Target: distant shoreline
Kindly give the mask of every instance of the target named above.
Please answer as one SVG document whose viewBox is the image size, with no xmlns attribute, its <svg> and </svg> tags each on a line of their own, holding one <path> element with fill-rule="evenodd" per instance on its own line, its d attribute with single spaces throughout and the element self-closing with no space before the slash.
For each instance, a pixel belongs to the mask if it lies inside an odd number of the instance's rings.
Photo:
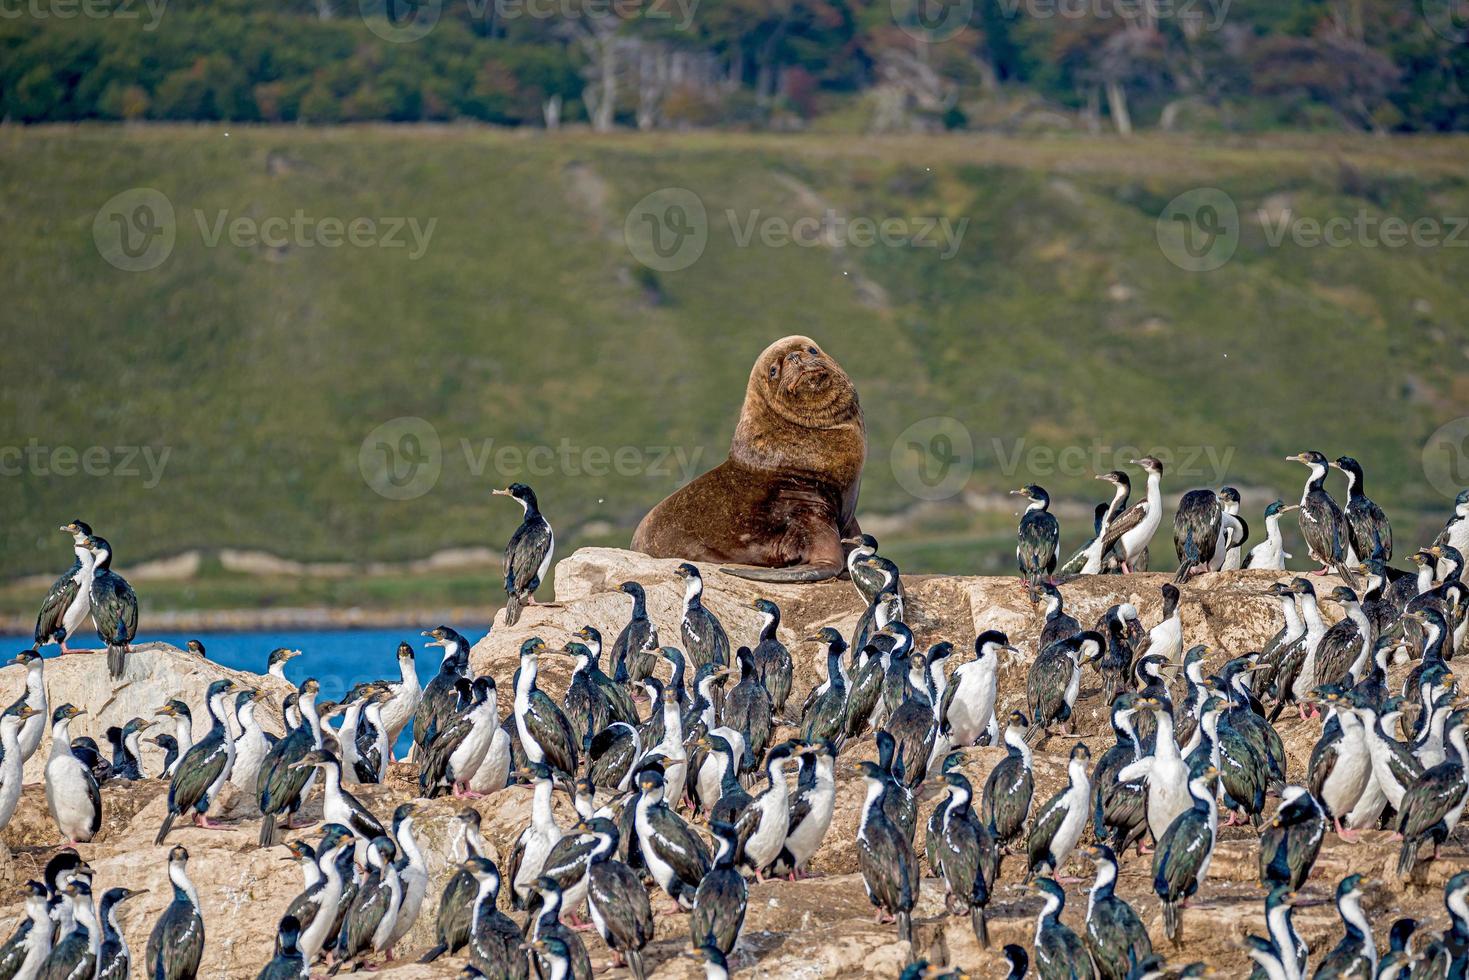
<svg viewBox="0 0 1469 980">
<path fill-rule="evenodd" d="M 489 606 L 407 609 L 388 609 L 309 607 L 256 609 L 182 610 L 149 612 L 145 607 L 140 616 L 140 635 L 144 637 L 153 632 L 295 630 L 414 627 L 423 629 L 443 623 L 466 627 L 471 624 L 489 626 L 497 609 Z M 29 636 L 34 628 L 34 619 L 0 614 L 0 634 Z M 88 629 L 82 636 L 81 645 L 87 646 L 95 642 L 95 635 Z"/>
</svg>

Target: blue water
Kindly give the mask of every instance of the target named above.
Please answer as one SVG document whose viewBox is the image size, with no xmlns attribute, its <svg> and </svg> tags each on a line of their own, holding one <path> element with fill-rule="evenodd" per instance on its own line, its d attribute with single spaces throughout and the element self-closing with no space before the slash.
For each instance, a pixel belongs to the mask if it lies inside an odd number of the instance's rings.
<svg viewBox="0 0 1469 980">
<path fill-rule="evenodd" d="M 414 648 L 420 683 L 426 684 L 437 670 L 443 654 L 440 647 L 425 647 L 427 640 L 415 628 L 394 629 L 350 629 L 275 631 L 208 631 L 181 633 L 140 631 L 137 642 L 163 641 L 182 648 L 190 638 L 204 643 L 207 658 L 229 668 L 264 674 L 270 651 L 278 647 L 303 650 L 303 654 L 287 662 L 285 674 L 296 685 L 313 676 L 321 686 L 321 699 L 337 700 L 356 683 L 379 679 L 395 679 L 400 675 L 395 656 L 399 642 L 407 642 Z M 30 648 L 31 636 L 0 636 L 0 651 Z M 43 649 L 43 655 L 50 657 L 59 654 L 59 646 L 52 644 Z M 472 632 L 463 635 L 473 644 L 484 634 Z M 83 638 L 80 645 L 85 648 L 95 646 L 95 638 Z"/>
</svg>

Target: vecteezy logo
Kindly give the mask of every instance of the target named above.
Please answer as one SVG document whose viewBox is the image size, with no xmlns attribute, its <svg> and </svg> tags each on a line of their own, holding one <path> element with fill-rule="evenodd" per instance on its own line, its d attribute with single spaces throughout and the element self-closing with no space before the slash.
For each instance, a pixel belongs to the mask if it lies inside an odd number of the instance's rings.
<svg viewBox="0 0 1469 980">
<path fill-rule="evenodd" d="M 442 14 L 442 0 L 383 0 L 384 11 L 379 15 L 377 8 L 377 0 L 359 0 L 358 5 L 361 18 L 370 31 L 379 37 L 391 43 L 406 43 L 418 40 L 428 35 L 436 26 Z"/>
<path fill-rule="evenodd" d="M 1453 420 L 1439 427 L 1425 442 L 1422 454 L 1423 471 L 1430 484 L 1439 492 L 1450 498 L 1455 497 L 1460 491 L 1469 487 L 1469 415 Z"/>
<path fill-rule="evenodd" d="M 375 427 L 361 443 L 358 460 L 359 469 L 367 485 L 383 497 L 395 500 L 409 500 L 423 495 L 433 488 L 442 471 L 442 448 L 438 433 L 431 423 L 419 417 L 398 417 Z"/>
<path fill-rule="evenodd" d="M 971 434 L 960 421 L 951 417 L 930 417 L 918 421 L 907 427 L 892 444 L 890 463 L 896 481 L 910 494 L 924 500 L 935 501 L 949 498 L 963 490 L 973 470 L 974 462 L 974 448 Z"/>
<path fill-rule="evenodd" d="M 158 190 L 150 188 L 133 188 L 116 195 L 103 204 L 94 217 L 92 228 L 94 241 L 99 253 L 108 263 L 121 270 L 132 272 L 147 271 L 158 267 L 169 257 L 176 241 L 176 224 L 173 206 L 167 197 Z"/>
<path fill-rule="evenodd" d="M 631 254 L 644 266 L 662 272 L 678 271 L 689 267 L 700 258 L 708 242 L 708 220 L 703 202 L 695 193 L 684 188 L 674 187 L 658 190 L 644 197 L 629 211 L 624 224 L 624 238 Z"/>
<path fill-rule="evenodd" d="M 1420 0 L 1420 9 L 1425 21 L 1434 33 L 1453 44 L 1462 44 L 1469 40 L 1469 3 L 1464 0 Z"/>
<path fill-rule="evenodd" d="M 890 8 L 895 23 L 908 35 L 918 41 L 928 43 L 939 43 L 953 38 L 969 25 L 974 11 L 973 0 L 890 0 Z"/>
<path fill-rule="evenodd" d="M 1196 188 L 1177 196 L 1165 206 L 1157 221 L 1156 236 L 1160 249 L 1168 260 L 1181 269 L 1192 272 L 1206 272 L 1220 268 L 1229 261 L 1238 246 L 1240 230 L 1239 214 L 1234 201 L 1228 194 L 1217 188 Z"/>
</svg>

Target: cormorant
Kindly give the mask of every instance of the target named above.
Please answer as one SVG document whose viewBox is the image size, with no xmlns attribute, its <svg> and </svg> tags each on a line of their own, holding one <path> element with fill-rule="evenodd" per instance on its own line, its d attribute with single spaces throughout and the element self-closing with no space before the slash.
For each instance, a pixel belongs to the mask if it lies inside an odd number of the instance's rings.
<svg viewBox="0 0 1469 980">
<path fill-rule="evenodd" d="M 100 639 L 106 645 L 109 674 L 114 679 L 121 679 L 125 673 L 125 656 L 136 635 L 138 620 L 138 601 L 135 592 L 124 578 L 111 570 L 112 548 L 106 540 L 94 535 L 86 539 L 95 559 L 91 583 L 90 614 Z"/>
<path fill-rule="evenodd" d="M 145 975 L 156 980 L 192 980 L 197 974 L 205 943 L 205 926 L 196 890 L 186 871 L 189 854 L 183 846 L 174 846 L 169 853 L 168 874 L 174 897 L 153 928 L 147 944 L 144 965 Z"/>
<path fill-rule="evenodd" d="M 504 553 L 504 588 L 506 593 L 505 624 L 510 627 L 516 625 L 523 607 L 534 602 L 534 593 L 543 582 L 552 562 L 555 540 L 553 529 L 540 511 L 535 493 L 529 486 L 516 482 L 506 488 L 492 490 L 493 495 L 510 496 L 523 506 L 523 520 L 511 536 Z"/>
<path fill-rule="evenodd" d="M 1037 485 L 1032 484 L 1010 492 L 1025 497 L 1030 501 L 1019 523 L 1016 556 L 1020 575 L 1028 590 L 1032 605 L 1038 601 L 1038 587 L 1043 579 L 1050 580 L 1054 574 L 1059 557 L 1060 537 L 1059 523 L 1054 515 L 1049 512 L 1050 497 L 1046 491 Z"/>
</svg>

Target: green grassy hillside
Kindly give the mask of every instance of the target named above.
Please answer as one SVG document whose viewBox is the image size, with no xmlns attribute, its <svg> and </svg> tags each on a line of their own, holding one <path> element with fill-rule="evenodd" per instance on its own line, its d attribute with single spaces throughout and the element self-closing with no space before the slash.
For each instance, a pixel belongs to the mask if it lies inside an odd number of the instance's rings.
<svg viewBox="0 0 1469 980">
<path fill-rule="evenodd" d="M 691 474 L 722 460 L 752 358 L 772 339 L 794 331 L 816 337 L 858 380 L 870 429 L 862 512 L 888 516 L 884 543 L 915 570 L 962 571 L 1003 563 L 1011 515 L 983 506 L 991 493 L 1035 480 L 1088 513 L 1100 494 L 1089 468 L 1124 445 L 1205 454 L 1195 473 L 1165 480 L 1167 494 L 1222 481 L 1292 497 L 1305 471 L 1281 457 L 1305 448 L 1357 455 L 1405 539 L 1441 520 L 1451 499 L 1423 476 L 1424 439 L 1469 406 L 1469 300 L 1462 247 L 1272 246 L 1256 214 L 1469 216 L 1464 140 L 1273 141 L 910 139 L 848 141 L 767 136 L 536 136 L 467 129 L 20 129 L 0 128 L 1 330 L 10 371 L 0 399 L 0 446 L 11 447 L 0 500 L 0 575 L 58 570 L 67 558 L 58 522 L 82 516 L 106 532 L 125 564 L 190 548 L 253 547 L 304 560 L 416 558 L 447 547 L 502 544 L 520 515 L 488 490 L 517 478 L 536 486 L 564 551 L 584 543 L 624 543 L 642 512 Z M 968 220 L 952 258 L 929 248 L 740 245 L 751 220 L 822 215 L 828 208 L 849 217 Z M 1158 247 L 1158 217 L 1170 199 L 1200 185 L 1224 189 L 1241 213 L 1239 249 L 1215 272 L 1182 272 Z M 624 218 L 646 194 L 671 186 L 694 191 L 708 213 L 708 246 L 689 268 L 656 272 L 637 262 L 624 241 Z M 970 494 L 927 506 L 894 475 L 892 446 L 909 425 L 934 415 L 958 419 L 974 444 Z M 422 495 L 395 501 L 373 490 L 358 461 L 374 428 L 406 415 L 427 420 L 440 440 L 440 475 Z M 152 271 L 124 272 L 102 258 L 110 222 L 93 223 L 108 198 L 135 187 L 160 190 L 174 209 L 175 245 Z M 230 244 L 229 222 L 296 216 L 372 221 L 405 247 Z M 1081 448 L 1067 473 L 1037 472 L 1035 449 Z M 401 423 L 383 437 L 407 459 L 432 459 Z M 533 473 L 497 452 L 540 447 L 548 467 Z M 1079 543 L 1089 518 L 1062 520 L 1067 544 Z M 406 220 L 432 231 L 418 257 Z M 942 456 L 956 454 L 922 429 L 921 443 Z M 900 471 L 920 461 L 900 446 Z"/>
</svg>

